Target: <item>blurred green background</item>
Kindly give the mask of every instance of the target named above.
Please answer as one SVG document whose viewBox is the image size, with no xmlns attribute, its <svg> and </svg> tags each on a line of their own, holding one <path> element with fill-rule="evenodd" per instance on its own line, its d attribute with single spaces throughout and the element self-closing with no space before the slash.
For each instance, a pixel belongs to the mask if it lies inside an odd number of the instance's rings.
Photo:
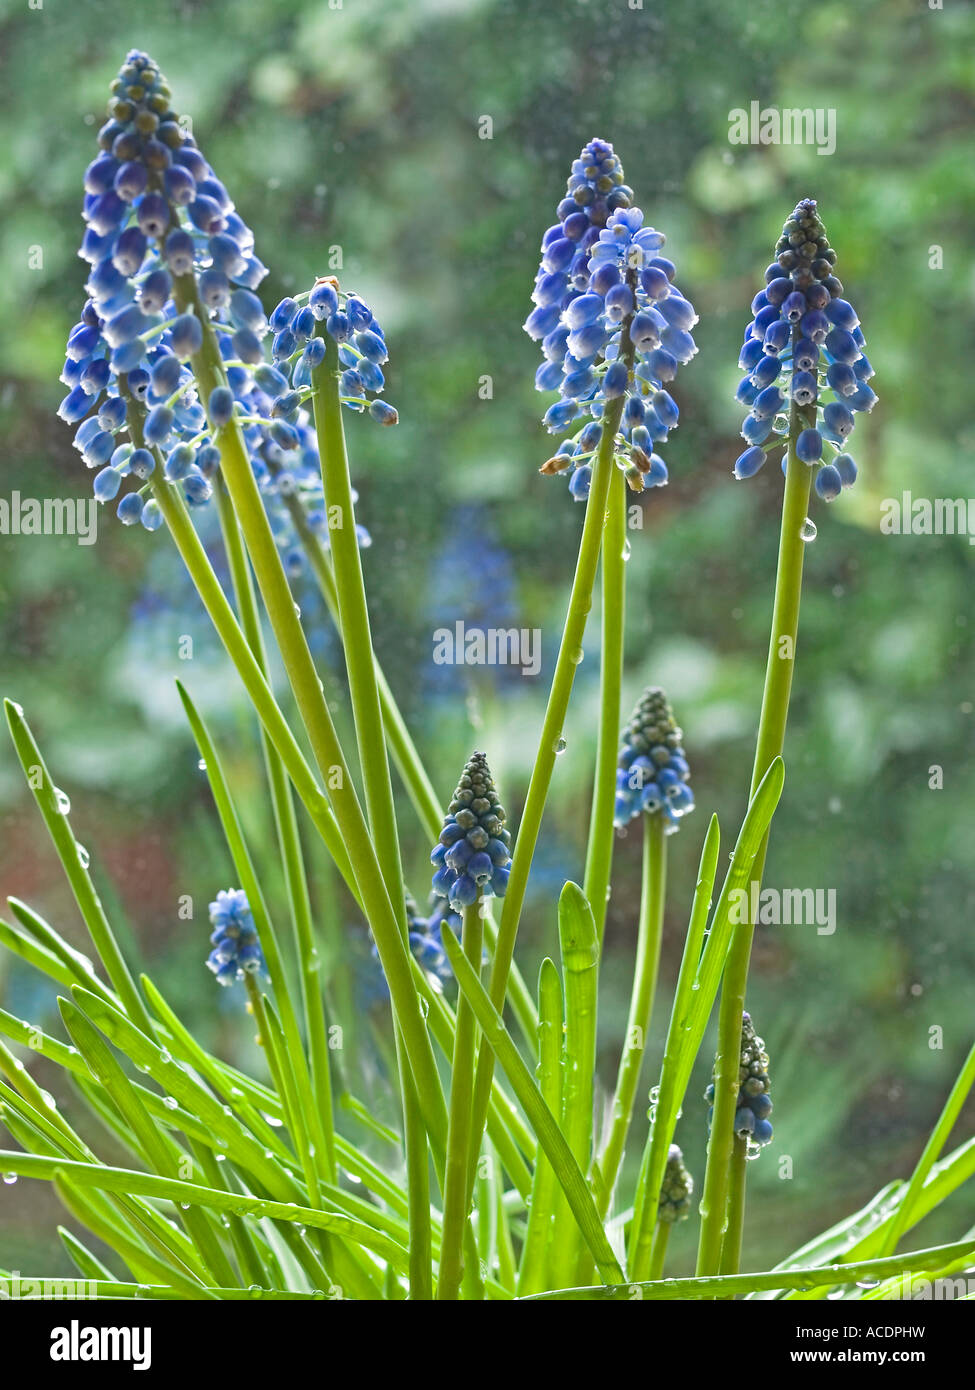
<svg viewBox="0 0 975 1390">
<path fill-rule="evenodd" d="M 648 681 L 666 685 L 685 733 L 699 809 L 674 840 L 661 986 L 646 1086 L 655 1072 L 707 815 L 717 810 L 729 849 L 744 809 L 765 659 L 782 482 L 776 468 L 738 485 L 737 345 L 781 224 L 801 195 L 818 197 L 844 284 L 863 321 L 881 403 L 853 439 L 861 480 L 829 509 L 816 504 L 819 538 L 809 546 L 785 797 L 774 827 L 767 883 L 837 890 L 835 935 L 800 926 L 759 930 L 749 1003 L 772 1057 L 776 1142 L 750 1170 L 747 1265 L 762 1268 L 911 1168 L 971 1039 L 974 960 L 972 552 L 965 537 L 881 535 L 881 500 L 902 494 L 966 498 L 971 490 L 972 216 L 975 205 L 975 18 L 970 4 L 893 0 L 802 5 L 790 0 L 643 0 L 342 0 L 189 0 L 136 11 L 129 0 L 13 0 L 0 6 L 0 405 L 5 496 L 87 496 L 90 483 L 55 412 L 64 340 L 82 302 L 80 184 L 114 72 L 132 45 L 152 52 L 271 267 L 264 303 L 308 285 L 340 245 L 344 279 L 373 305 L 391 341 L 388 396 L 402 414 L 396 431 L 349 420 L 353 468 L 373 546 L 364 557 L 378 651 L 444 800 L 473 745 L 487 750 L 516 831 L 559 633 L 582 516 L 562 482 L 537 475 L 549 448 L 532 383 L 538 351 L 522 332 L 542 233 L 551 220 L 573 157 L 591 135 L 612 139 L 649 221 L 666 231 L 681 287 L 700 310 L 699 355 L 676 383 L 683 423 L 666 450 L 672 484 L 645 499 L 629 565 L 626 706 Z M 278 888 L 251 718 L 163 533 L 126 532 L 107 511 L 90 549 L 65 538 L 0 537 L 2 690 L 24 705 L 130 949 L 209 1044 L 256 1066 L 249 1022 L 204 971 L 207 902 L 233 875 L 172 682 L 182 677 L 228 749 L 246 823 Z M 518 951 L 527 979 L 556 947 L 554 899 L 564 877 L 581 878 L 598 692 L 597 607 L 577 680 Z M 80 942 L 80 923 L 8 746 L 0 755 L 0 883 Z M 601 1008 L 601 1078 L 615 1075 L 634 953 L 640 837 L 617 844 Z M 433 627 L 455 618 L 542 629 L 545 657 L 539 678 L 431 664 Z M 0 1264 L 29 1273 L 65 1268 L 50 1191 L 24 1181 L 0 1190 Z M 837 149 L 730 146 L 728 112 L 750 103 L 836 109 Z M 0 959 L 0 1005 L 59 1032 L 53 993 L 28 972 Z M 320 865 L 313 884 L 323 933 L 346 932 L 365 968 L 362 929 Z M 696 1181 L 704 1175 L 703 1067 L 677 1133 Z M 314 597 L 299 579 L 295 592 L 322 663 L 334 670 L 335 652 Z M 957 1239 L 975 1204 L 962 1192 L 920 1234 Z M 423 900 L 428 847 L 402 814 L 409 881 Z M 356 984 L 336 965 L 337 1016 L 353 1030 Z M 688 1269 L 697 1221 L 674 1236 L 675 1269 Z M 348 713 L 337 681 L 328 686 L 341 722 Z M 193 921 L 176 915 L 181 894 L 195 901 Z M 177 657 L 182 635 L 194 637 L 192 661 Z M 943 790 L 928 787 L 931 766 L 943 767 Z M 348 1061 L 368 1089 L 367 1058 Z M 44 268 L 28 269 L 29 248 L 41 247 Z"/>
</svg>

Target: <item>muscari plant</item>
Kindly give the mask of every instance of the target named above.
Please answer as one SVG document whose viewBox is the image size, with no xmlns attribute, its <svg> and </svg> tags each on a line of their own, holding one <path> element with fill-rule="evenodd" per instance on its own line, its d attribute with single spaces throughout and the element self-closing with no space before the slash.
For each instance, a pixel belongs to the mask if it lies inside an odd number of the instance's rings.
<svg viewBox="0 0 975 1390">
<path fill-rule="evenodd" d="M 544 416 L 549 431 L 571 434 L 541 472 L 564 472 L 584 514 L 567 612 L 527 791 L 516 817 L 505 813 L 485 752 L 473 752 L 445 809 L 412 741 L 373 648 L 343 420 L 351 412 L 396 424 L 383 393 L 387 340 L 370 306 L 332 276 L 266 310 L 253 235 L 176 111 L 167 82 L 146 54 L 130 53 L 117 79 L 83 197 L 87 300 L 69 336 L 62 407 L 99 500 L 176 549 L 255 714 L 284 892 L 272 895 L 258 872 L 221 751 L 187 688 L 178 689 L 233 867 L 233 886 L 216 892 L 200 953 L 261 1049 L 255 1076 L 203 1047 L 149 976 L 134 977 L 24 711 L 6 702 L 13 744 L 90 936 L 91 958 L 19 899 L 0 926 L 3 948 L 58 986 L 60 1021 L 42 1027 L 0 1009 L 0 1121 L 11 1138 L 0 1159 L 5 1178 L 49 1181 L 82 1232 L 60 1230 L 67 1255 L 97 1297 L 181 1299 L 580 1299 L 879 1296 L 907 1271 L 945 1275 L 972 1262 L 975 1237 L 913 1253 L 897 1250 L 904 1234 L 973 1174 L 975 1141 L 942 1151 L 975 1076 L 973 1049 L 913 1174 L 767 1272 L 738 1272 L 747 1164 L 771 1137 L 766 1056 L 743 1007 L 753 926 L 733 919 L 732 903 L 763 871 L 769 826 L 784 785 L 783 753 L 811 490 L 828 501 L 856 475 L 845 445 L 854 416 L 874 403 L 859 325 L 841 287 L 815 204 L 804 200 L 787 223 L 746 335 L 742 478 L 784 445 L 785 487 L 769 661 L 748 807 L 717 894 L 720 828 L 710 817 L 647 1124 L 640 1098 L 664 924 L 667 846 L 694 807 L 682 734 L 662 690 L 646 690 L 620 738 L 627 494 L 667 482 L 662 447 L 679 416 L 668 387 L 694 354 L 694 313 L 605 140 L 585 145 L 543 244 L 528 329 L 545 355 L 535 385 L 560 397 Z M 600 706 L 585 883 L 565 883 L 550 919 L 558 943 L 531 992 L 514 961 L 517 934 L 598 573 L 602 592 Z M 602 942 L 615 838 L 640 828 L 644 862 L 627 1033 L 604 1123 L 595 1096 L 596 1027 Z M 721 993 L 696 1278 L 665 1276 L 671 1226 L 693 1217 L 691 1168 L 703 1165 L 701 1126 L 690 1117 L 681 1154 L 674 1132 Z M 314 578 L 343 650 L 352 721 L 338 730 L 325 687 L 340 678 L 315 662 L 288 582 L 301 566 Z M 431 905 L 424 916 L 403 876 L 404 821 L 434 848 Z M 356 1069 L 329 1046 L 331 1023 L 352 1016 L 377 1065 Z M 367 939 L 365 1003 L 336 1002 L 352 937 Z M 197 529 L 205 508 L 219 520 L 222 585 Z M 63 1075 L 56 1098 L 32 1075 L 38 1056 Z M 632 1187 L 622 1164 L 627 1145 L 641 1152 Z M 282 689 L 268 680 L 271 642 Z"/>
</svg>

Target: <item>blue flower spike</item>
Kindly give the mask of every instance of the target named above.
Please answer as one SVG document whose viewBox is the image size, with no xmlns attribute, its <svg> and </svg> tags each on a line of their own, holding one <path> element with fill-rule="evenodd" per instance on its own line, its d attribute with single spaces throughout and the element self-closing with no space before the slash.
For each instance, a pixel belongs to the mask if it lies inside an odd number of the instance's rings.
<svg viewBox="0 0 975 1390">
<path fill-rule="evenodd" d="M 772 1142 L 773 1130 L 769 1118 L 773 1108 L 770 1094 L 769 1059 L 763 1039 L 756 1034 L 750 1015 L 746 1011 L 742 1016 L 742 1040 L 739 1073 L 739 1090 L 734 1126 L 736 1136 L 747 1142 L 749 1157 L 757 1157 L 760 1150 Z M 709 1103 L 708 1127 L 709 1133 L 713 1116 L 714 1088 L 713 1082 L 705 1091 L 705 1100 Z"/>
<path fill-rule="evenodd" d="M 640 814 L 659 815 L 665 820 L 665 833 L 672 834 L 678 829 L 680 820 L 695 808 L 694 797 L 689 785 L 690 771 L 682 745 L 682 731 L 677 725 L 665 693 L 659 687 L 650 687 L 644 691 L 622 735 L 617 768 L 617 784 L 614 823 L 620 830 Z"/>
<path fill-rule="evenodd" d="M 154 61 L 146 53 L 131 51 L 113 84 L 108 121 L 98 133 L 100 152 L 86 172 L 83 214 L 87 226 L 79 254 L 90 266 L 83 313 L 69 335 L 62 379 L 68 390 L 58 415 L 77 427 L 75 443 L 90 468 L 104 464 L 129 426 L 130 400 L 144 416 L 145 447 L 135 451 L 141 464 L 120 472 L 118 489 L 113 474 L 96 477 L 95 496 L 105 503 L 134 481 L 137 491 L 123 493 L 116 509 L 122 522 L 158 530 L 162 516 L 145 483 L 157 464 L 191 509 L 208 504 L 221 458 L 216 440 L 224 427 L 239 427 L 276 539 L 287 556 L 302 555 L 289 500 L 298 498 L 314 531 L 326 542 L 324 500 L 315 433 L 304 404 L 310 392 L 311 371 L 325 356 L 325 344 L 314 332 L 322 315 L 342 345 L 343 365 L 352 375 L 345 403 L 384 424 L 396 423 L 396 411 L 378 398 L 386 352 L 382 330 L 359 296 L 340 294 L 335 281 L 320 280 L 308 295 L 282 300 L 269 320 L 255 291 L 268 272 L 254 254 L 254 239 L 222 184 L 170 105 L 170 90 Z M 226 380 L 201 399 L 191 365 L 207 324 L 216 332 Z M 180 302 L 192 304 L 191 312 L 181 312 L 174 298 L 179 280 Z"/>
<path fill-rule="evenodd" d="M 855 412 L 869 412 L 878 399 L 867 382 L 874 372 L 863 351 L 865 342 L 854 307 L 843 298 L 844 287 L 835 274 L 836 253 L 830 245 L 814 199 L 801 200 L 786 223 L 775 249 L 776 260 L 766 270 L 766 286 L 752 301 L 753 321 L 748 325 L 738 367 L 745 373 L 735 398 L 750 408 L 740 431 L 748 446 L 734 463 L 734 477 L 743 479 L 755 476 L 769 455 L 788 445 L 793 409 L 797 418 L 796 457 L 816 470 L 814 489 L 823 501 L 831 501 L 856 480 L 856 464 L 844 449 L 856 421 Z"/>
<path fill-rule="evenodd" d="M 476 751 L 467 762 L 444 821 L 444 827 L 430 857 L 435 869 L 432 881 L 433 893 L 446 899 L 450 909 L 459 913 L 482 897 L 505 895 L 509 873 L 511 835 L 504 827 L 505 816 L 484 754 Z"/>
<path fill-rule="evenodd" d="M 690 333 L 698 315 L 674 284 L 674 263 L 659 254 L 666 237 L 647 224 L 624 180 L 620 162 L 609 142 L 590 140 L 573 164 L 566 195 L 557 208 L 558 221 L 545 232 L 533 296 L 535 305 L 523 328 L 540 343 L 544 360 L 534 379 L 538 391 L 559 393 L 560 399 L 547 410 L 543 421 L 551 434 L 574 433 L 540 469 L 543 474 L 567 473 L 570 493 L 579 502 L 588 498 L 593 457 L 600 443 L 607 402 L 623 400 L 619 426 L 613 437 L 614 459 L 633 491 L 667 484 L 667 466 L 656 451 L 678 424 L 678 409 L 666 387 L 698 350 Z"/>
<path fill-rule="evenodd" d="M 213 928 L 210 939 L 212 949 L 206 963 L 220 985 L 227 987 L 249 975 L 259 979 L 267 974 L 257 931 L 245 892 L 240 889 L 219 890 L 215 900 L 209 904 L 210 923 Z"/>
<path fill-rule="evenodd" d="M 669 1149 L 667 1162 L 661 1188 L 658 1207 L 657 1220 L 662 1223 L 673 1224 L 685 1220 L 690 1214 L 694 1187 L 692 1178 L 685 1165 L 682 1152 L 678 1145 L 672 1144 Z"/>
</svg>

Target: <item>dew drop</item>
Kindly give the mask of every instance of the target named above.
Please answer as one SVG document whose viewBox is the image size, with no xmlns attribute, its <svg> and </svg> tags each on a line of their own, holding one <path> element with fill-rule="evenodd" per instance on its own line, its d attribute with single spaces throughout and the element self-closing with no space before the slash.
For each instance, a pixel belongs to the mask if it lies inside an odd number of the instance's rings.
<svg viewBox="0 0 975 1390">
<path fill-rule="evenodd" d="M 819 533 L 815 524 L 808 516 L 802 524 L 799 534 L 801 541 L 808 543 L 814 541 Z"/>
<path fill-rule="evenodd" d="M 66 793 L 59 788 L 54 788 L 54 794 L 58 812 L 62 815 L 66 815 L 70 812 L 71 806 L 70 799 Z"/>
<path fill-rule="evenodd" d="M 159 1061 L 164 1064 L 169 1064 L 172 1062 L 172 1058 L 168 1050 L 162 1049 L 159 1054 Z"/>
<path fill-rule="evenodd" d="M 262 1117 L 268 1125 L 274 1128 L 279 1128 L 283 1126 L 283 1121 L 279 1118 L 273 1116 L 262 1112 Z"/>
<path fill-rule="evenodd" d="M 301 610 L 299 605 L 295 602 L 294 607 L 295 616 L 300 619 L 301 615 Z"/>
<path fill-rule="evenodd" d="M 621 554 L 624 562 L 628 561 L 630 559 L 632 551 L 632 547 L 628 537 L 624 542 Z"/>
<path fill-rule="evenodd" d="M 566 740 L 560 736 L 557 739 L 552 746 L 553 751 L 557 756 L 564 752 L 567 746 Z"/>
<path fill-rule="evenodd" d="M 577 665 L 581 664 L 584 659 L 584 651 L 581 646 L 576 648 L 571 652 L 570 657 L 572 664 Z"/>
<path fill-rule="evenodd" d="M 2 1176 L 3 1183 L 7 1185 L 12 1185 L 16 1183 L 17 1179 L 17 1175 L 6 1171 Z"/>
<path fill-rule="evenodd" d="M 87 849 L 77 841 L 75 847 L 78 859 L 83 869 L 87 870 L 90 864 L 90 855 Z"/>
<path fill-rule="evenodd" d="M 206 761 L 202 758 L 200 758 L 197 763 L 197 769 L 204 772 L 207 770 L 207 766 Z"/>
<path fill-rule="evenodd" d="M 163 1098 L 163 1103 L 166 1108 L 170 1110 L 174 1110 L 177 1108 L 178 1104 L 177 1100 L 173 1097 L 168 1095 Z"/>
</svg>

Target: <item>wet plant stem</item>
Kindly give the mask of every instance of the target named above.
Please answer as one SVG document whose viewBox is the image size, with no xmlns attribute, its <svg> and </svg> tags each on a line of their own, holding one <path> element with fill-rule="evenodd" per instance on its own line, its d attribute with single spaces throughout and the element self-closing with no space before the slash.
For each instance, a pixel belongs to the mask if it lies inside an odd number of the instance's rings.
<svg viewBox="0 0 975 1390">
<path fill-rule="evenodd" d="M 626 557 L 626 482 L 616 469 L 610 481 L 607 516 L 601 559 L 601 582 L 602 598 L 601 623 L 600 709 L 590 825 L 584 883 L 584 891 L 593 912 L 598 938 L 601 945 L 605 926 L 614 843 L 614 819 L 624 643 Z"/>
<path fill-rule="evenodd" d="M 582 649 L 605 526 L 610 487 L 616 475 L 615 440 L 622 416 L 623 397 L 610 401 L 603 420 L 603 431 L 596 454 L 568 608 L 532 773 L 514 848 L 510 877 L 503 903 L 488 992 L 495 1008 L 502 1011 L 528 879 L 557 755 L 565 747 L 562 733 L 577 666 L 577 653 Z M 474 1091 L 474 1127 L 477 1135 L 483 1131 L 488 1105 L 494 1060 L 486 1040 L 480 1048 Z M 629 317 L 622 326 L 623 358 L 631 368 L 636 351 L 629 337 Z M 473 1189 L 473 1170 L 469 1180 Z"/>
<path fill-rule="evenodd" d="M 648 1035 L 659 965 L 666 891 L 667 839 L 663 814 L 644 815 L 643 871 L 638 943 L 631 1000 L 625 1038 L 611 1111 L 610 1128 L 598 1161 L 596 1203 L 601 1216 L 607 1213 L 620 1166 L 629 1129 Z"/>
<path fill-rule="evenodd" d="M 455 1300 L 459 1297 L 464 1268 L 463 1250 L 470 1196 L 468 1174 L 472 1164 L 472 1147 L 479 1138 L 472 1131 L 472 1095 L 476 1050 L 477 1027 L 473 1009 L 463 992 L 458 999 L 452 1065 L 441 1252 L 437 1293 L 438 1300 Z M 482 899 L 478 900 L 463 911 L 462 943 L 464 954 L 479 979 L 483 946 Z"/>
<path fill-rule="evenodd" d="M 746 1145 L 735 1138 L 734 1125 L 738 1094 L 742 1020 L 754 925 L 749 919 L 735 926 L 721 989 L 718 1043 L 715 1067 L 715 1100 L 702 1204 L 702 1218 L 697 1267 L 698 1275 L 738 1272 L 745 1192 Z M 809 422 L 803 408 L 792 404 L 770 643 L 750 796 L 754 794 L 771 763 L 783 750 L 795 661 L 805 543 L 802 533 L 808 510 L 813 470 L 796 456 L 796 439 Z M 768 842 L 767 832 L 754 859 L 749 887 L 749 902 L 761 884 Z"/>
</svg>

